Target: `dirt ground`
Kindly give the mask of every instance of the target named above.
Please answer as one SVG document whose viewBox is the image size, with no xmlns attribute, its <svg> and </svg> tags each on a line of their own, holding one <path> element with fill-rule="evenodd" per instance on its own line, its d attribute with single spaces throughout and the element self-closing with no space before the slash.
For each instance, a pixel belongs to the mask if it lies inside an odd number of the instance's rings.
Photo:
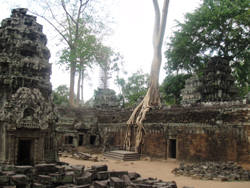
<svg viewBox="0 0 250 188">
<path fill-rule="evenodd" d="M 177 177 L 173 174 L 171 172 L 175 167 L 179 167 L 179 164 L 172 162 L 165 161 L 161 160 L 157 161 L 142 161 L 144 160 L 139 161 L 127 162 L 118 161 L 107 159 L 101 159 L 103 157 L 99 156 L 100 160 L 103 162 L 94 162 L 83 160 L 76 160 L 68 157 L 64 158 L 60 157 L 60 161 L 66 162 L 72 165 L 81 164 L 85 165 L 85 169 L 94 165 L 100 165 L 105 164 L 108 166 L 108 170 L 135 172 L 139 173 L 142 177 L 146 178 L 151 177 L 159 179 L 166 181 L 176 181 L 178 188 L 182 188 L 184 186 L 192 187 L 197 188 L 250 188 L 250 182 L 236 182 L 238 181 L 230 182 L 224 182 L 204 180 L 194 180 L 190 178 L 182 176 Z"/>
</svg>

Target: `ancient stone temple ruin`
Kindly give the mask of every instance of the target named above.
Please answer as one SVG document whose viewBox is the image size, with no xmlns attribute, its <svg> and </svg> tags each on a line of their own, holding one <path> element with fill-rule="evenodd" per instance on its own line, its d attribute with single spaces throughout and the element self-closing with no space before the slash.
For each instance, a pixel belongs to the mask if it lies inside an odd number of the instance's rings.
<svg viewBox="0 0 250 188">
<path fill-rule="evenodd" d="M 239 98 L 237 94 L 238 90 L 234 84 L 235 79 L 231 74 L 231 69 L 229 65 L 229 61 L 225 59 L 216 57 L 214 57 L 207 63 L 206 67 L 203 72 L 202 84 L 203 85 L 199 87 L 199 90 L 202 96 L 202 101 L 223 101 L 238 100 Z"/>
<path fill-rule="evenodd" d="M 0 163 L 4 164 L 27 165 L 32 165 L 44 162 L 48 163 L 57 161 L 57 146 L 54 129 L 57 118 L 52 100 L 52 89 L 50 81 L 51 69 L 51 65 L 48 61 L 50 57 L 50 52 L 46 46 L 47 41 L 46 37 L 42 32 L 43 27 L 36 22 L 36 17 L 26 14 L 27 9 L 20 8 L 12 10 L 12 14 L 10 18 L 4 19 L 1 24 L 0 31 Z"/>
<path fill-rule="evenodd" d="M 193 76 L 187 79 L 185 83 L 185 88 L 181 90 L 182 95 L 182 99 L 181 104 L 192 104 L 200 101 L 201 99 L 201 95 L 199 91 L 198 90 L 198 86 L 202 85 L 201 84 L 201 81 L 198 75 L 193 75 Z"/>
<path fill-rule="evenodd" d="M 106 88 L 107 89 L 104 89 L 98 88 L 95 99 L 95 102 L 94 107 L 97 109 L 102 109 L 106 110 L 111 109 L 118 109 L 119 107 L 119 102 L 114 90 Z"/>
<path fill-rule="evenodd" d="M 182 89 L 182 99 L 181 104 L 190 104 L 194 103 L 201 102 L 231 101 L 240 100 L 240 98 L 237 93 L 238 92 L 237 88 L 234 84 L 235 79 L 231 74 L 231 69 L 229 65 L 229 61 L 225 59 L 217 57 L 213 57 L 207 64 L 203 72 L 203 77 L 199 77 L 196 75 L 194 75 L 190 78 L 186 80 L 186 84 L 184 89 Z"/>
</svg>

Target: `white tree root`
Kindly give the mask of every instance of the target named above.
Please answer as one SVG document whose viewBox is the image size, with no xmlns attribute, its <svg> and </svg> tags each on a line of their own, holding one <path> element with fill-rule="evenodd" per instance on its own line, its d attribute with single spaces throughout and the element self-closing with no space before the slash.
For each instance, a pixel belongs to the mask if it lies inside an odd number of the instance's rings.
<svg viewBox="0 0 250 188">
<path fill-rule="evenodd" d="M 125 137 L 125 144 L 126 150 L 128 150 L 129 152 L 131 145 L 131 130 L 133 123 L 136 123 L 137 127 L 136 137 L 135 146 L 135 152 L 139 152 L 140 147 L 142 140 L 143 133 L 147 134 L 146 133 L 142 121 L 145 120 L 146 114 L 149 111 L 150 107 L 148 104 L 149 102 L 149 97 L 147 94 L 142 101 L 134 110 L 132 114 L 127 122 L 127 131 Z M 136 122 L 135 120 L 136 118 Z"/>
</svg>

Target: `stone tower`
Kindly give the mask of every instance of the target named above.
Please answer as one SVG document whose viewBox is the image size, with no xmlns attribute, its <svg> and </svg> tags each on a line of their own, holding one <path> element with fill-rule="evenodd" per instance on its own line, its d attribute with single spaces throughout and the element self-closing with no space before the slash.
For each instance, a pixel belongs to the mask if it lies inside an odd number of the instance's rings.
<svg viewBox="0 0 250 188">
<path fill-rule="evenodd" d="M 234 84 L 235 79 L 231 74 L 231 69 L 229 65 L 229 61 L 225 59 L 218 57 L 214 57 L 207 63 L 206 67 L 203 72 L 202 85 L 203 86 L 200 86 L 198 90 L 200 91 L 202 97 L 202 101 L 206 102 L 219 101 L 223 101 L 238 100 L 239 98 L 237 92 L 238 92 L 237 88 Z"/>
<path fill-rule="evenodd" d="M 54 106 L 52 102 L 52 89 L 50 81 L 51 69 L 51 65 L 48 61 L 50 57 L 50 52 L 46 46 L 47 41 L 46 37 L 42 32 L 43 27 L 36 22 L 36 17 L 26 14 L 27 9 L 22 8 L 18 9 L 13 9 L 11 17 L 3 20 L 0 29 L 0 163 L 20 165 L 32 165 L 45 162 L 48 163 L 58 161 L 57 152 L 57 142 L 55 136 L 55 127 L 57 118 Z"/>
</svg>

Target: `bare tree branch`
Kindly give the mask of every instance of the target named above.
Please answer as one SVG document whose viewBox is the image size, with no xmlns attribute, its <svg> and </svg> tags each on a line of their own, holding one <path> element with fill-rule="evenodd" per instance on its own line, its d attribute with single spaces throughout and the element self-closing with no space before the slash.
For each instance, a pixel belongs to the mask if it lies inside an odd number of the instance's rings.
<svg viewBox="0 0 250 188">
<path fill-rule="evenodd" d="M 29 10 L 28 9 L 29 12 L 37 16 L 42 18 L 48 22 L 57 32 L 61 35 L 68 44 L 70 47 L 71 45 L 69 41 L 57 27 L 51 22 L 46 18 L 45 17 L 38 14 Z"/>
<path fill-rule="evenodd" d="M 62 4 L 62 6 L 64 10 L 67 15 L 72 21 L 73 22 L 76 24 L 76 22 L 73 17 L 69 14 L 66 8 L 64 0 L 61 0 Z"/>
</svg>

